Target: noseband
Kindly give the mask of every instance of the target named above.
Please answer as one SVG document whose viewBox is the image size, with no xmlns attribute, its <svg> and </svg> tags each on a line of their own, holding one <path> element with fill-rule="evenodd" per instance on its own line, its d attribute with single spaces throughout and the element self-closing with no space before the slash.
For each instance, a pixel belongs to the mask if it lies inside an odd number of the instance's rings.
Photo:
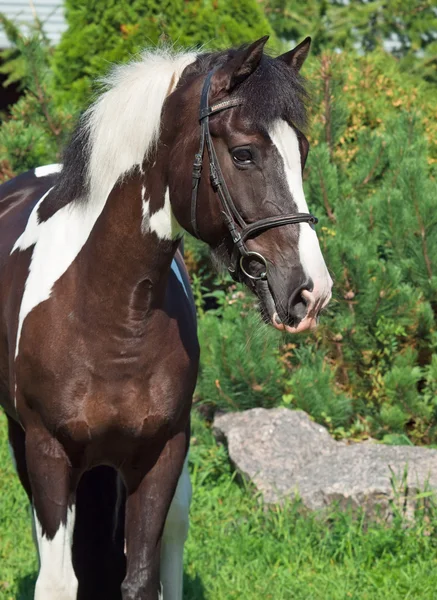
<svg viewBox="0 0 437 600">
<path fill-rule="evenodd" d="M 316 224 L 319 220 L 310 213 L 301 213 L 275 216 L 262 219 L 248 225 L 241 216 L 232 199 L 223 176 L 211 136 L 209 126 L 209 117 L 214 114 L 243 104 L 242 99 L 234 98 L 219 102 L 213 106 L 209 106 L 209 93 L 212 76 L 216 70 L 211 70 L 205 80 L 201 94 L 199 118 L 200 126 L 200 146 L 193 165 L 193 175 L 191 213 L 191 222 L 194 233 L 197 238 L 201 239 L 197 225 L 197 207 L 198 189 L 202 170 L 204 150 L 206 145 L 209 161 L 211 185 L 218 196 L 221 204 L 223 219 L 234 243 L 229 270 L 234 280 L 238 280 L 238 272 L 240 268 L 242 273 L 252 280 L 266 280 L 268 268 L 267 259 L 261 254 L 247 249 L 245 241 L 269 229 L 285 225 L 303 223 Z M 249 272 L 249 267 L 251 259 L 263 265 L 263 272 L 259 275 L 254 275 Z"/>
</svg>

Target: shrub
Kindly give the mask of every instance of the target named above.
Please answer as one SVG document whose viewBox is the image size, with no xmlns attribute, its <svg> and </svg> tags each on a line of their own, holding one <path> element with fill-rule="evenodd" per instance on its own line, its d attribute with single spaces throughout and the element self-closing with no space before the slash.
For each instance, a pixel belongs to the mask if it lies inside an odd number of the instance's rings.
<svg viewBox="0 0 437 600">
<path fill-rule="evenodd" d="M 436 343 L 437 223 L 434 206 L 437 195 L 434 107 L 427 86 L 398 73 L 395 59 L 376 53 L 364 57 L 324 54 L 310 66 L 309 75 L 313 89 L 313 127 L 310 135 L 313 148 L 309 155 L 305 185 L 310 210 L 320 217 L 319 237 L 326 261 L 335 279 L 334 297 L 314 336 L 294 337 L 287 343 L 279 343 L 275 332 L 261 332 L 257 323 L 251 332 L 249 318 L 241 319 L 242 308 L 228 306 L 236 292 L 232 289 L 222 302 L 219 321 L 208 314 L 200 320 L 203 349 L 202 367 L 198 389 L 201 399 L 236 408 L 258 405 L 265 406 L 284 403 L 304 409 L 338 435 L 358 437 L 374 436 L 383 439 L 389 434 L 406 435 L 416 444 L 436 441 Z M 268 362 L 260 339 L 269 339 Z M 244 342 L 248 352 L 242 369 Z M 250 373 L 257 373 L 253 383 Z"/>
<path fill-rule="evenodd" d="M 147 46 L 154 46 L 160 41 L 178 46 L 198 48 L 203 47 L 222 48 L 240 44 L 244 41 L 250 41 L 267 34 L 272 34 L 272 30 L 259 5 L 255 0 L 226 0 L 219 3 L 213 0 L 191 0 L 187 3 L 180 0 L 149 1 L 139 0 L 100 1 L 78 0 L 66 0 L 66 15 L 69 26 L 54 53 L 53 66 L 55 77 L 54 88 L 59 103 L 70 99 L 82 107 L 90 98 L 92 81 L 106 71 L 111 63 L 126 61 Z"/>
</svg>

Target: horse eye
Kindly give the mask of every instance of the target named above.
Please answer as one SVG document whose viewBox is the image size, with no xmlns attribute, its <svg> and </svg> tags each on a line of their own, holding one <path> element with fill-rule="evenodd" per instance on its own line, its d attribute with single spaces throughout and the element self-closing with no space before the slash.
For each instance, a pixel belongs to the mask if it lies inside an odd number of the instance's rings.
<svg viewBox="0 0 437 600">
<path fill-rule="evenodd" d="M 245 164 L 249 164 L 253 161 L 253 157 L 252 153 L 249 149 L 245 148 L 239 148 L 241 149 L 236 149 L 232 151 L 232 156 L 235 163 L 244 165 Z"/>
</svg>

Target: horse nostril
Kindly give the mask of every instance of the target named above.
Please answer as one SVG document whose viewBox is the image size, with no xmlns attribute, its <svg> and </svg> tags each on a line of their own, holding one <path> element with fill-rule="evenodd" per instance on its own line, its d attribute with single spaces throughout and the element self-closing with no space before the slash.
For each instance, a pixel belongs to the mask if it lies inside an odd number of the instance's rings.
<svg viewBox="0 0 437 600">
<path fill-rule="evenodd" d="M 289 300 L 288 307 L 288 314 L 291 319 L 296 323 L 302 320 L 307 315 L 308 309 L 308 302 L 306 296 L 308 296 L 313 288 L 313 284 L 311 280 L 309 280 L 304 282 L 304 284 L 300 286 L 294 291 Z"/>
</svg>

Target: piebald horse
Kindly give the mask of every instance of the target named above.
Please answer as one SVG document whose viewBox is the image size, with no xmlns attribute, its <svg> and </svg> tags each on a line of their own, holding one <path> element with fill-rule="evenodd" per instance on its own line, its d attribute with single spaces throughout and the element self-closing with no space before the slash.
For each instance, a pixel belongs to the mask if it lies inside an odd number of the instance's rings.
<svg viewBox="0 0 437 600">
<path fill-rule="evenodd" d="M 85 112 L 65 152 L 63 165 L 41 166 L 0 186 L 0 402 L 7 415 L 10 442 L 19 476 L 32 505 L 40 563 L 35 600 L 112 599 L 135 600 L 182 599 L 183 547 L 187 532 L 191 490 L 187 467 L 190 409 L 197 376 L 199 353 L 193 300 L 179 245 L 184 230 L 207 242 L 214 256 L 231 268 L 233 277 L 247 285 L 258 297 L 263 318 L 278 329 L 296 332 L 315 327 L 319 311 L 329 302 L 332 285 L 304 197 L 302 176 L 309 145 L 301 130 L 305 122 L 305 94 L 299 71 L 309 51 L 310 38 L 277 59 L 264 54 L 265 37 L 248 46 L 214 53 L 174 53 L 160 49 L 144 53 L 138 61 L 113 69 L 98 100 Z"/>
</svg>

